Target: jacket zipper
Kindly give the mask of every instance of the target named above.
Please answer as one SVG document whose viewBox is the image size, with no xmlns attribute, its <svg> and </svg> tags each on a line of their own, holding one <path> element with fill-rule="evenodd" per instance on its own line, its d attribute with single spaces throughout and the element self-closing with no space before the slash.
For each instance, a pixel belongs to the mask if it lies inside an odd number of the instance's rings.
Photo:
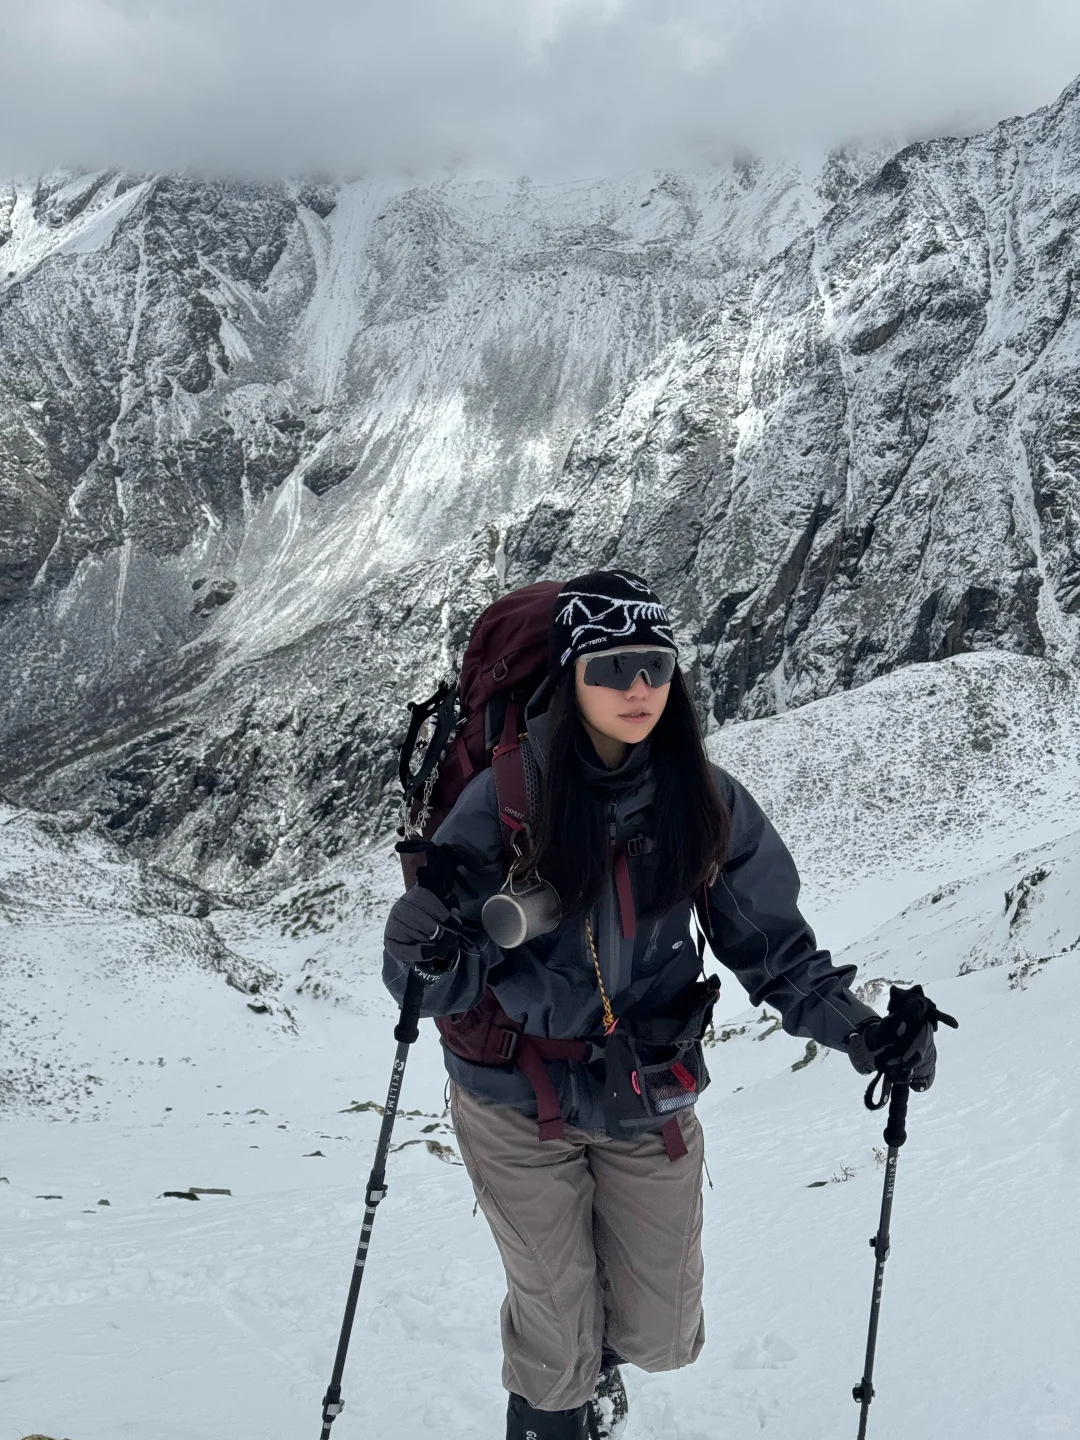
<svg viewBox="0 0 1080 1440">
<path fill-rule="evenodd" d="M 610 800 L 608 808 L 609 849 L 606 894 L 606 912 L 607 924 L 602 930 L 601 953 L 604 957 L 605 980 L 609 990 L 609 995 L 614 996 L 621 988 L 620 960 L 621 928 L 619 903 L 614 873 L 614 860 L 617 835 L 617 803 Z"/>
</svg>

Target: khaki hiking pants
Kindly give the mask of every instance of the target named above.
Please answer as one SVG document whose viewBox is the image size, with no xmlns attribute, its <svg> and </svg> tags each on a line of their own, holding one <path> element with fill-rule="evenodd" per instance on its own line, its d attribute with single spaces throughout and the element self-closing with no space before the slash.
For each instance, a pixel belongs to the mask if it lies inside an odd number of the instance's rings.
<svg viewBox="0 0 1080 1440">
<path fill-rule="evenodd" d="M 572 1410 L 594 1394 L 604 1343 L 629 1362 L 648 1371 L 673 1370 L 695 1361 L 704 1343 L 701 1179 L 704 1147 L 701 1126 L 691 1108 L 680 1113 L 681 1129 L 689 1154 L 671 1163 L 659 1132 L 630 1141 L 614 1141 L 605 1132 L 567 1127 L 563 1140 L 538 1141 L 536 1120 L 454 1085 L 450 1107 L 462 1157 L 501 1254 L 509 1290 L 502 1306 L 503 1385 L 539 1410 Z"/>
</svg>

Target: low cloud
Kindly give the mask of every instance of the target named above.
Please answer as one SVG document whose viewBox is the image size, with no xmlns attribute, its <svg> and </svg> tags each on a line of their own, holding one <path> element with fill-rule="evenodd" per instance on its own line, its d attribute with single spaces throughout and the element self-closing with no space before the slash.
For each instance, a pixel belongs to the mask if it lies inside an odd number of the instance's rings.
<svg viewBox="0 0 1080 1440">
<path fill-rule="evenodd" d="M 904 139 L 974 130 L 1050 102 L 1080 69 L 1080 6 L 1069 0 L 915 0 L 395 0 L 5 0 L 0 0 L 0 171 L 32 172 L 70 165 L 205 169 L 256 174 L 308 171 L 347 174 L 390 167 L 426 172 L 443 167 L 504 174 L 562 175 L 699 164 L 737 150 L 790 152 L 861 140 Z"/>
</svg>

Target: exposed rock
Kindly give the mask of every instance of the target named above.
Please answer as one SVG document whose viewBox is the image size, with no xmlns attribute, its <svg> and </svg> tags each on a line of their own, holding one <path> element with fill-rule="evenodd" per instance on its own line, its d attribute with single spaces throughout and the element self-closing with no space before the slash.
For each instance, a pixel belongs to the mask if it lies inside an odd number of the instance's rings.
<svg viewBox="0 0 1080 1440">
<path fill-rule="evenodd" d="M 207 616 L 214 610 L 230 601 L 234 596 L 237 586 L 235 580 L 224 578 L 209 580 L 203 579 L 193 582 L 192 588 L 198 592 L 193 609 L 194 615 Z"/>
</svg>

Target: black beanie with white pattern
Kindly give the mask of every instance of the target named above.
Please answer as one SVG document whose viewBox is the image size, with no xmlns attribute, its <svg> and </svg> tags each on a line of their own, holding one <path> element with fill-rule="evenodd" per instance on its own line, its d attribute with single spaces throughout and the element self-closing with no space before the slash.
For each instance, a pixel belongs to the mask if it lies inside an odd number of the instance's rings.
<svg viewBox="0 0 1080 1440">
<path fill-rule="evenodd" d="M 666 608 L 644 579 L 626 570 L 595 571 L 568 581 L 556 597 L 550 632 L 550 675 L 556 681 L 579 657 L 624 646 L 652 645 L 678 652 Z"/>
</svg>

